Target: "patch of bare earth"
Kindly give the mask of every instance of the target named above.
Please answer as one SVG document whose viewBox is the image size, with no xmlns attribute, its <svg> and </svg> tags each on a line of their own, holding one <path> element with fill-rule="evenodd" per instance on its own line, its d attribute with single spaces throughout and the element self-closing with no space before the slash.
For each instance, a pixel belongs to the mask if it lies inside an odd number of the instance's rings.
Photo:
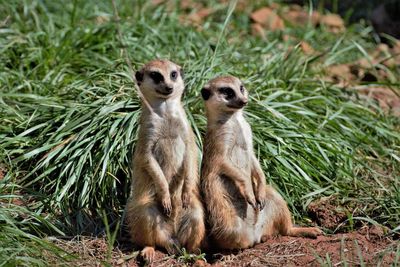
<svg viewBox="0 0 400 267">
<path fill-rule="evenodd" d="M 170 256 L 160 251 L 156 252 L 155 260 L 151 266 L 319 266 L 329 258 L 333 266 L 342 266 L 344 262 L 354 267 L 363 263 L 369 266 L 375 266 L 380 263 L 384 267 L 395 261 L 395 254 L 400 244 L 398 241 L 385 236 L 382 231 L 374 227 L 364 227 L 354 232 L 323 236 L 314 239 L 289 237 L 279 237 L 273 238 L 252 248 L 233 252 L 224 252 L 213 254 L 206 254 L 207 262 L 199 260 L 190 263 L 179 260 L 177 256 Z M 100 266 L 106 263 L 116 266 L 142 266 L 146 264 L 140 259 L 139 253 L 128 241 L 122 241 L 113 249 L 109 258 L 107 256 L 108 247 L 105 239 L 100 238 L 80 237 L 82 238 L 67 241 L 63 240 L 56 240 L 55 243 L 67 251 L 79 256 L 73 262 L 74 266 Z"/>
<path fill-rule="evenodd" d="M 361 264 L 361 260 L 366 264 L 371 265 L 375 265 L 381 262 L 383 266 L 387 266 L 394 261 L 397 242 L 391 240 L 382 236 L 376 235 L 365 230 L 358 230 L 360 231 L 343 234 L 339 234 L 328 236 L 321 236 L 316 239 L 285 237 L 278 237 L 258 245 L 253 248 L 244 250 L 234 255 L 227 255 L 213 265 L 230 266 L 237 263 L 240 266 L 320 266 L 323 260 L 325 263 L 328 255 L 333 266 L 341 265 L 345 262 L 352 266 Z"/>
</svg>

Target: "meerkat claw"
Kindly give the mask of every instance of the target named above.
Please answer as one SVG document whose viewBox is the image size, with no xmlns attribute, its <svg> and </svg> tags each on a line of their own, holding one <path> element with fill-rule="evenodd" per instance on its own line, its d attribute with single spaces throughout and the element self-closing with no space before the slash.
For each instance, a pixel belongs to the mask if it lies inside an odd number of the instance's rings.
<svg viewBox="0 0 400 267">
<path fill-rule="evenodd" d="M 163 207 L 164 211 L 165 214 L 169 217 L 171 216 L 172 210 L 172 206 L 170 198 L 168 197 L 169 198 L 165 198 L 162 202 Z"/>
<path fill-rule="evenodd" d="M 182 205 L 184 209 L 188 208 L 190 203 L 190 197 L 188 193 L 183 193 L 182 198 Z"/>
<path fill-rule="evenodd" d="M 153 247 L 145 247 L 141 252 L 141 254 L 140 252 L 142 258 L 149 264 L 151 264 L 154 260 L 155 255 L 155 251 Z"/>
<path fill-rule="evenodd" d="M 257 204 L 258 208 L 260 211 L 263 210 L 266 204 L 266 203 L 265 199 L 261 199 L 263 200 L 257 200 Z"/>
<path fill-rule="evenodd" d="M 257 203 L 255 197 L 247 195 L 246 200 L 248 203 L 249 204 L 255 209 L 257 209 Z"/>
</svg>

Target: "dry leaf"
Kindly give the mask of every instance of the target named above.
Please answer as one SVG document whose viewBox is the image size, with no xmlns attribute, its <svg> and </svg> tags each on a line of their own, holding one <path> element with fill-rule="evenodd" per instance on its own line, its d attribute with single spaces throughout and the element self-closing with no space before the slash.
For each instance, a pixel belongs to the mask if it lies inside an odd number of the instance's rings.
<svg viewBox="0 0 400 267">
<path fill-rule="evenodd" d="M 282 19 L 270 8 L 266 7 L 264 7 L 253 12 L 250 17 L 254 22 L 258 23 L 264 27 L 265 28 L 269 30 L 275 31 L 276 30 L 280 30 L 284 29 L 284 23 Z"/>
<path fill-rule="evenodd" d="M 389 68 L 394 68 L 399 65 L 400 65 L 399 60 L 400 56 L 398 55 L 397 57 L 393 57 L 387 58 L 382 60 L 382 64 Z"/>
<path fill-rule="evenodd" d="M 339 15 L 335 14 L 328 14 L 323 16 L 322 16 L 320 20 L 320 23 L 324 25 L 328 28 L 328 30 L 334 33 L 339 33 L 344 31 L 345 29 L 344 22 L 342 18 Z"/>
<path fill-rule="evenodd" d="M 288 34 L 283 34 L 282 38 L 284 42 L 295 41 L 296 41 L 296 37 L 292 36 Z"/>
<path fill-rule="evenodd" d="M 386 44 L 380 43 L 376 48 L 371 54 L 371 56 L 373 59 L 373 63 L 374 65 L 379 63 L 384 65 L 389 68 L 394 68 L 399 65 L 400 65 L 400 55 L 395 53 L 395 48 L 390 49 L 388 45 Z"/>
<path fill-rule="evenodd" d="M 162 4 L 166 2 L 166 0 L 153 0 L 150 2 L 154 5 L 158 5 Z"/>
<path fill-rule="evenodd" d="M 332 65 L 327 68 L 327 73 L 331 81 L 342 87 L 348 86 L 351 82 L 352 81 L 356 80 L 353 74 L 352 74 L 350 66 L 346 64 L 341 64 L 337 65 Z"/>
<path fill-rule="evenodd" d="M 2 168 L 2 166 L 0 166 L 0 180 L 2 180 L 4 178 L 5 174 L 5 169 Z"/>
<path fill-rule="evenodd" d="M 282 13 L 282 17 L 290 23 L 294 25 L 295 26 L 301 25 L 302 26 L 307 25 L 310 21 L 312 25 L 316 26 L 319 22 L 320 17 L 319 13 L 315 12 L 312 13 L 310 18 L 308 11 L 307 13 L 305 10 L 289 10 L 289 11 Z"/>
<path fill-rule="evenodd" d="M 261 24 L 257 23 L 252 23 L 251 26 L 251 34 L 254 36 L 259 36 L 263 38 L 265 37 L 265 31 Z"/>
<path fill-rule="evenodd" d="M 290 6 L 289 4 L 289 9 L 292 11 L 303 11 L 303 9 L 300 5 L 296 4 L 291 4 Z"/>
<path fill-rule="evenodd" d="M 196 260 L 194 264 L 193 263 L 193 267 L 201 267 L 208 266 L 208 264 L 203 260 Z"/>
<path fill-rule="evenodd" d="M 301 41 L 300 44 L 300 46 L 303 52 L 307 55 L 313 54 L 315 52 L 311 45 L 305 41 Z"/>
<path fill-rule="evenodd" d="M 200 23 L 204 21 L 203 20 L 213 12 L 213 9 L 209 8 L 203 8 L 197 11 L 198 12 L 193 13 L 188 16 L 188 19 L 194 22 Z"/>
<path fill-rule="evenodd" d="M 384 110 L 387 111 L 391 110 L 394 115 L 399 116 L 400 116 L 400 97 L 391 90 L 391 89 L 383 87 L 367 87 L 369 88 L 364 88 L 359 92 L 378 101 L 379 106 Z"/>
<path fill-rule="evenodd" d="M 95 21 L 96 24 L 99 25 L 103 24 L 110 21 L 110 18 L 107 16 L 99 15 L 101 16 L 96 16 Z"/>
<path fill-rule="evenodd" d="M 378 43 L 377 50 L 378 50 L 382 52 L 387 53 L 389 52 L 389 46 L 387 44 L 381 43 L 379 45 Z"/>
<path fill-rule="evenodd" d="M 276 10 L 280 8 L 280 5 L 278 3 L 274 2 L 272 3 L 268 6 L 272 9 Z"/>
<path fill-rule="evenodd" d="M 345 64 L 341 64 L 339 65 L 333 65 L 328 67 L 328 74 L 333 77 L 336 76 L 337 78 L 338 79 L 343 78 L 347 80 L 350 78 L 351 78 L 351 73 L 349 65 Z"/>
<path fill-rule="evenodd" d="M 282 13 L 283 18 L 288 21 L 292 24 L 296 26 L 299 25 L 306 25 L 308 22 L 308 14 L 307 14 L 304 12 L 299 11 L 295 10 L 289 10 L 289 11 Z"/>
<path fill-rule="evenodd" d="M 313 11 L 311 15 L 311 21 L 314 26 L 318 25 L 320 22 L 321 18 L 321 14 L 319 12 L 315 11 Z"/>
<path fill-rule="evenodd" d="M 391 50 L 392 52 L 392 53 L 396 54 L 400 54 L 400 40 L 397 40 L 394 44 Z"/>
<path fill-rule="evenodd" d="M 184 10 L 189 11 L 195 9 L 199 9 L 203 8 L 203 5 L 200 3 L 196 1 L 188 0 L 181 0 L 180 3 L 180 8 Z"/>
</svg>

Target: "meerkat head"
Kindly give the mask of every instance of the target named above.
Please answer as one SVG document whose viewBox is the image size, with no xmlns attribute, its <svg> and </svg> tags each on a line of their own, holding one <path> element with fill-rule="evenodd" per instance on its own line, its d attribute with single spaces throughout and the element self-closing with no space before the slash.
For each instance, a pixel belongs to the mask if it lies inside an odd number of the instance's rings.
<svg viewBox="0 0 400 267">
<path fill-rule="evenodd" d="M 217 77 L 211 80 L 205 85 L 201 91 L 201 95 L 205 102 L 206 109 L 210 112 L 233 113 L 243 109 L 248 101 L 248 93 L 242 82 L 237 78 L 233 76 L 220 76 L 222 77 Z"/>
<path fill-rule="evenodd" d="M 135 76 L 139 87 L 142 93 L 145 97 L 150 99 L 159 98 L 166 99 L 179 96 L 179 98 L 182 94 L 184 89 L 183 74 L 181 67 L 174 63 L 168 60 L 162 60 L 158 59 L 149 62 L 143 66 L 140 70 L 136 72 Z"/>
</svg>

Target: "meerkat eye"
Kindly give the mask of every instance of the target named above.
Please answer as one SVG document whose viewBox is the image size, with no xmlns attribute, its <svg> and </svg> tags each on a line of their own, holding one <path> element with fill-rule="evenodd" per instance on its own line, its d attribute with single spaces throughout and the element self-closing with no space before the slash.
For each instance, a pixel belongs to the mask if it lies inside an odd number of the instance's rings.
<svg viewBox="0 0 400 267">
<path fill-rule="evenodd" d="M 243 95 L 244 91 L 244 88 L 242 84 L 240 87 L 240 91 Z"/>
<path fill-rule="evenodd" d="M 235 93 L 233 89 L 229 87 L 222 87 L 221 89 L 220 87 L 218 91 L 225 96 L 226 99 L 231 99 L 235 97 Z"/>
<path fill-rule="evenodd" d="M 176 80 L 178 75 L 177 71 L 172 71 L 170 75 L 171 79 L 171 80 L 175 81 Z"/>
<path fill-rule="evenodd" d="M 157 84 L 165 80 L 164 79 L 164 78 L 162 74 L 156 71 L 153 71 L 149 73 L 150 78 Z"/>
</svg>

